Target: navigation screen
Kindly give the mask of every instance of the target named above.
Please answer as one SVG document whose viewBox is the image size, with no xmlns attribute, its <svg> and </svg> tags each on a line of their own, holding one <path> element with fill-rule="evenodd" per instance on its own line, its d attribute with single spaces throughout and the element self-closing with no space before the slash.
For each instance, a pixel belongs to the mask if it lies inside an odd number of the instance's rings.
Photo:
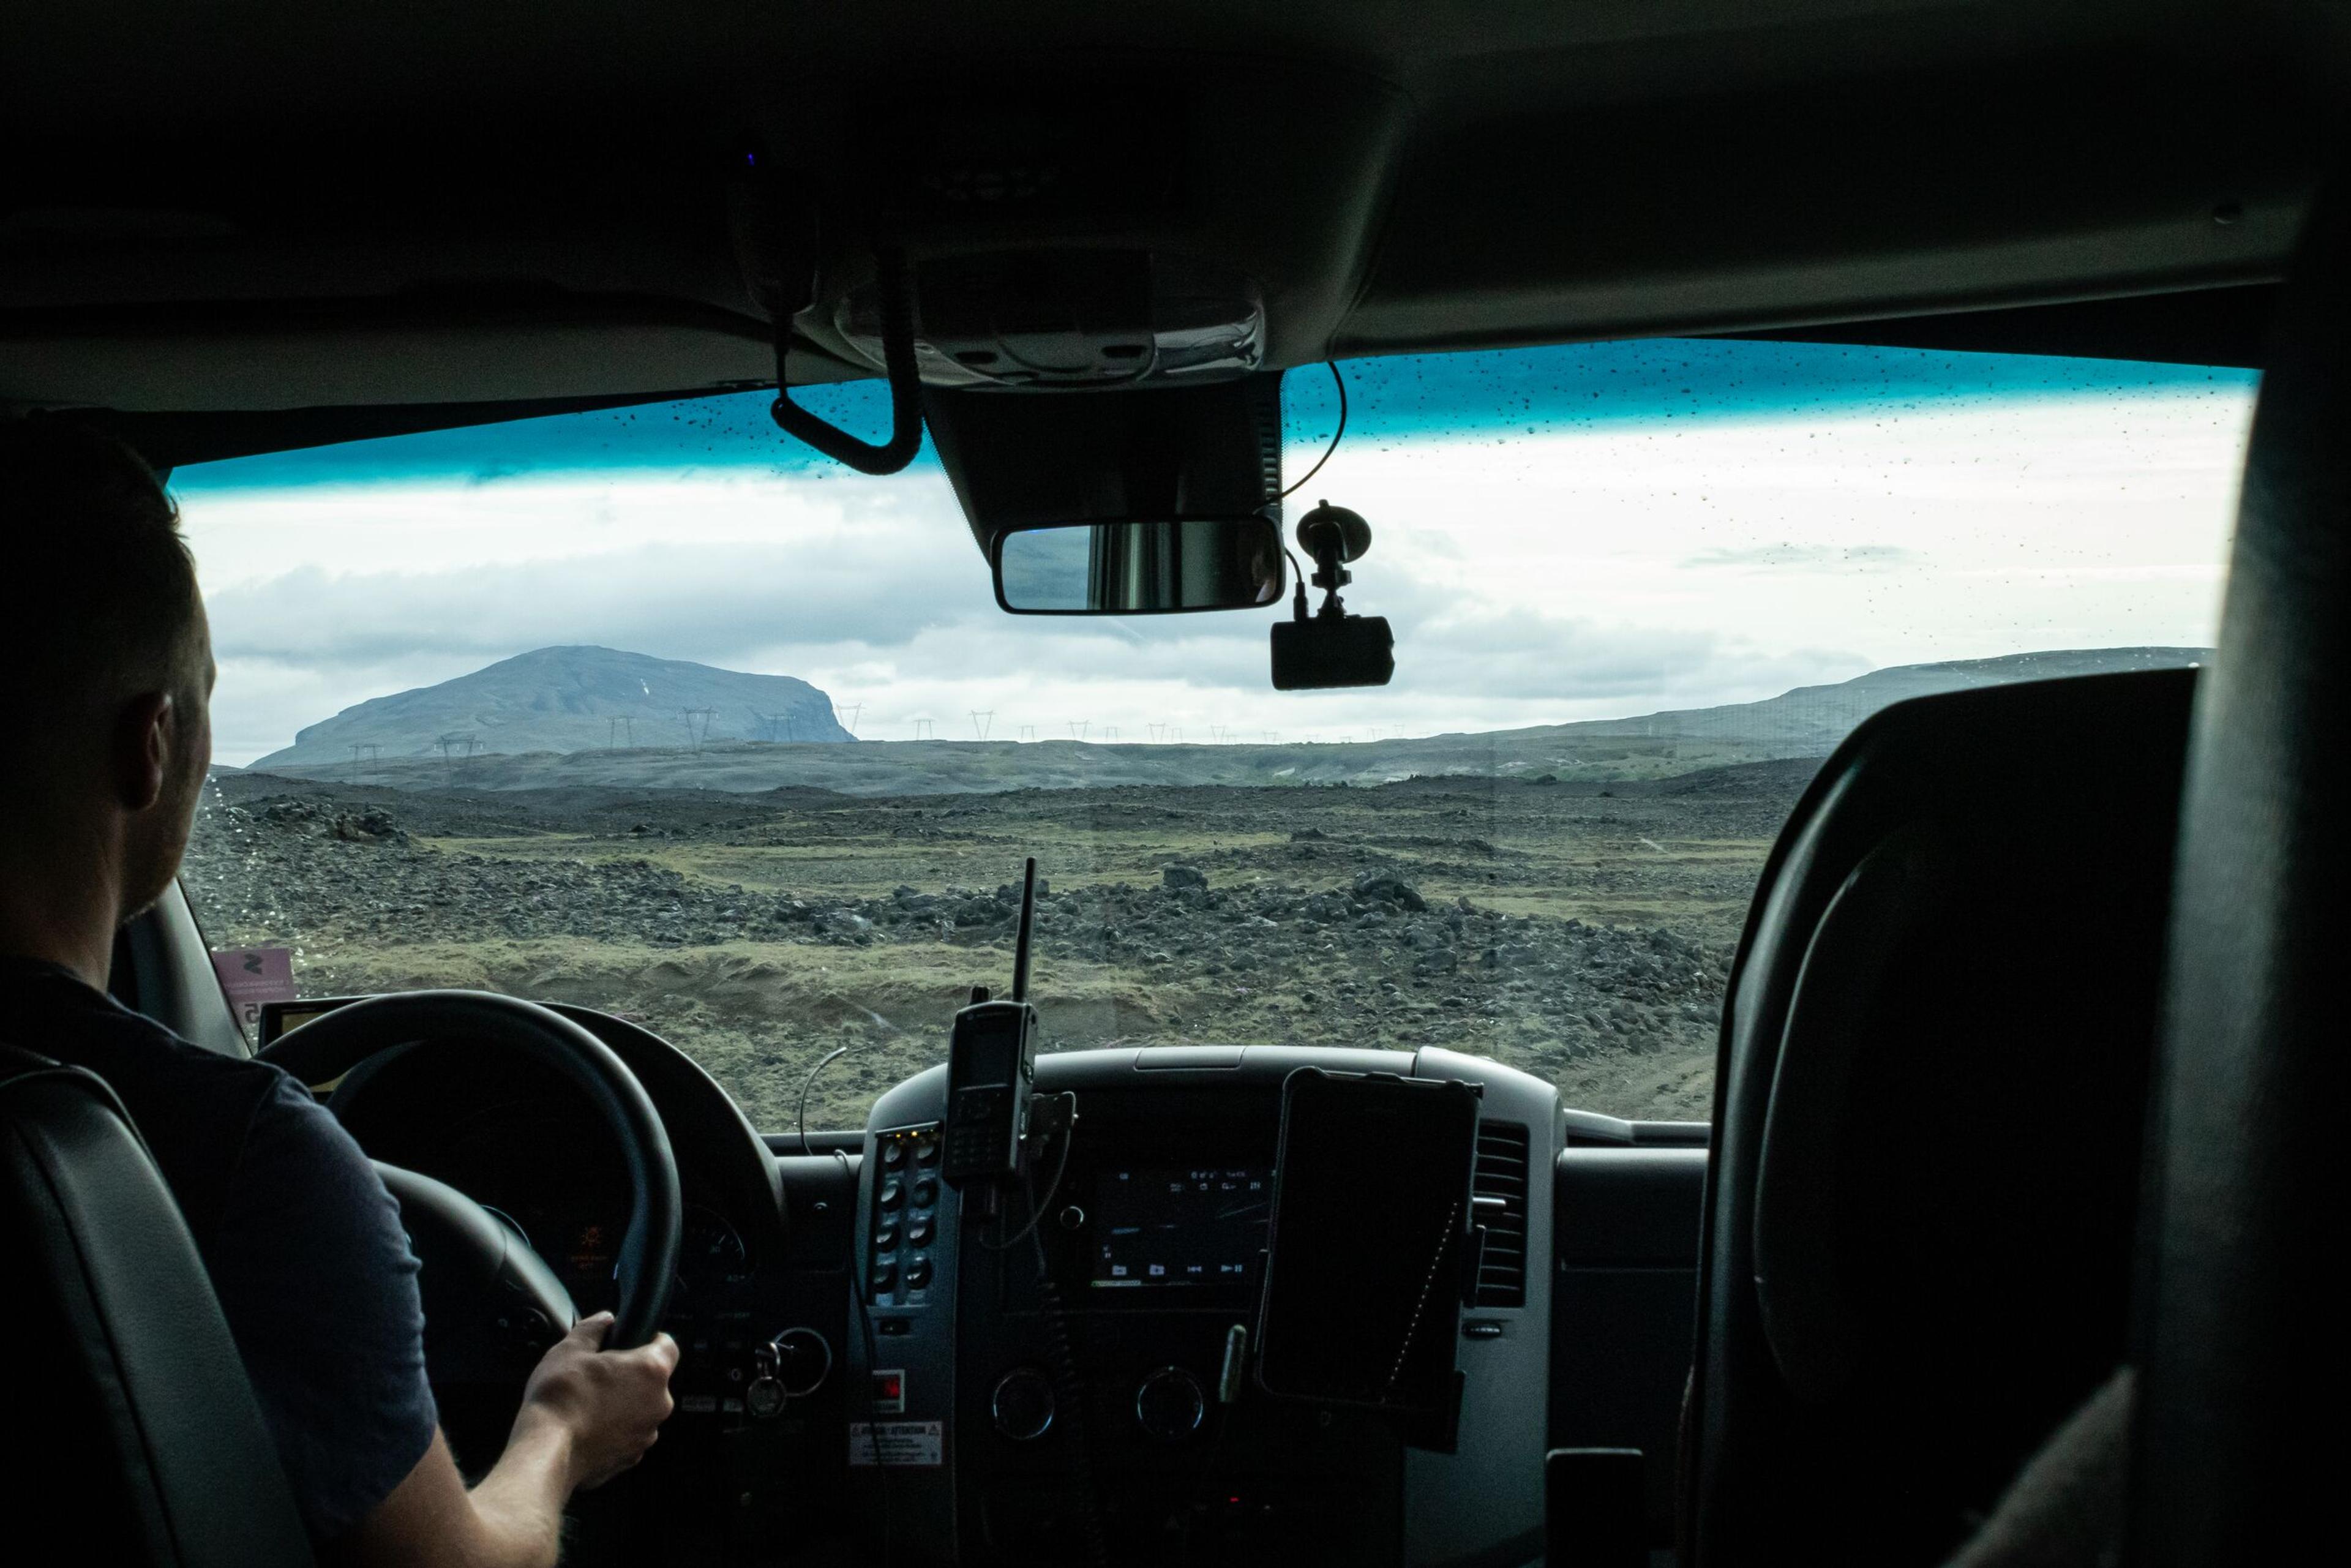
<svg viewBox="0 0 2351 1568">
<path fill-rule="evenodd" d="M 1102 1171 L 1096 1185 L 1095 1256 L 1091 1283 L 1095 1288 L 1159 1287 L 1245 1282 L 1265 1243 L 1271 1192 L 1270 1171 L 1263 1168 L 1113 1168 Z"/>
</svg>

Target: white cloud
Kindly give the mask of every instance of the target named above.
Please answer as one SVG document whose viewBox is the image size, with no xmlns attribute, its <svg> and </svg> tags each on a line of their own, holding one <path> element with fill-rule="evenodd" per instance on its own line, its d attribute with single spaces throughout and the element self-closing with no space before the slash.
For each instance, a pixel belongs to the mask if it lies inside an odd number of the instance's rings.
<svg viewBox="0 0 2351 1568">
<path fill-rule="evenodd" d="M 297 728 L 370 696 L 438 681 L 548 643 L 589 643 L 802 677 L 863 708 L 862 734 L 904 738 L 925 718 L 943 736 L 970 733 L 969 710 L 994 710 L 993 735 L 1068 736 L 1072 721 L 1140 740 L 1153 725 L 1299 738 L 1489 728 L 1750 699 L 1890 664 L 2052 647 L 2209 642 L 2248 411 L 2245 400 L 2152 396 L 2007 404 L 1923 414 L 1615 430 L 1529 439 L 1340 448 L 1315 491 L 1364 513 L 1376 537 L 1347 594 L 1351 609 L 1390 616 L 1398 638 L 1395 684 L 1373 693 L 1275 694 L 1267 687 L 1267 612 L 1104 621 L 1007 617 L 995 608 L 984 564 L 940 475 L 851 482 L 767 474 L 628 475 L 242 492 L 192 488 L 183 504 L 213 611 L 223 670 L 215 719 L 221 757 L 237 762 L 286 743 Z"/>
</svg>

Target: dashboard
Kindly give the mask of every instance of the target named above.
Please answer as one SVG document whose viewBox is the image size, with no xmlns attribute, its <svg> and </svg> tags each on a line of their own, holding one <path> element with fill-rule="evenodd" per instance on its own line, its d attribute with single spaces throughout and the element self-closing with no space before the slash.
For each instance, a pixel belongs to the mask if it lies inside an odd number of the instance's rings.
<svg viewBox="0 0 2351 1568">
<path fill-rule="evenodd" d="M 1547 1169 L 1562 1124 L 1553 1086 L 1498 1064 L 1433 1049 L 1409 1053 L 1249 1047 L 1061 1052 L 1038 1058 L 1036 1092 L 1077 1097 L 1065 1166 L 1022 1245 L 1008 1245 L 1024 1215 L 923 1178 L 946 1109 L 944 1068 L 917 1076 L 881 1097 L 870 1117 L 857 1203 L 861 1332 L 849 1347 L 854 1371 L 892 1394 L 886 1409 L 853 1410 L 848 1447 L 861 1514 L 894 1520 L 894 1561 L 922 1563 L 1526 1563 L 1542 1552 L 1542 1455 L 1548 1437 L 1552 1190 L 1530 1174 Z M 1402 1428 L 1387 1414 L 1272 1398 L 1250 1376 L 1287 1077 L 1301 1067 L 1475 1084 L 1483 1101 L 1475 1181 L 1489 1240 L 1459 1322 L 1460 1406 L 1455 1429 L 1436 1437 Z M 1351 1280 L 1324 1282 L 1343 1312 Z"/>
<path fill-rule="evenodd" d="M 812 1148 L 756 1134 L 718 1085 L 674 1048 L 621 1019 L 562 1008 L 622 1055 L 661 1112 L 677 1159 L 687 1222 L 666 1328 L 681 1343 L 677 1416 L 642 1469 L 583 1499 L 572 1563 L 975 1564 L 1348 1563 L 1425 1566 L 1528 1563 L 1542 1552 L 1544 1449 L 1571 1445 L 1667 1447 L 1683 1369 L 1702 1149 L 1599 1149 L 1624 1131 L 1561 1109 L 1552 1084 L 1492 1062 L 1430 1048 L 1409 1053 L 1301 1048 L 1184 1047 L 1046 1053 L 1037 1060 L 1037 1092 L 1073 1095 L 1077 1112 L 1035 1212 L 942 1180 L 945 1068 L 920 1073 L 880 1095 L 861 1134 Z M 1473 1189 L 1485 1239 L 1458 1319 L 1458 1421 L 1437 1437 L 1403 1429 L 1388 1415 L 1272 1397 L 1250 1377 L 1280 1149 L 1283 1082 L 1301 1067 L 1474 1086 L 1480 1101 Z M 630 1207 L 622 1158 L 575 1090 L 528 1061 L 452 1040 L 388 1052 L 339 1111 L 371 1156 L 439 1177 L 497 1213 L 558 1272 L 584 1312 L 611 1304 L 614 1249 Z M 492 1403 L 461 1442 L 469 1410 L 459 1396 L 443 1407 L 463 1462 L 493 1454 L 513 1407 Z M 779 1404 L 747 1399 L 765 1347 L 788 1343 L 793 1387 Z M 1589 1214 L 1562 1209 L 1555 1188 L 1597 1194 Z M 1343 1264 L 1327 1285 L 1339 1312 L 1353 1282 Z"/>
</svg>

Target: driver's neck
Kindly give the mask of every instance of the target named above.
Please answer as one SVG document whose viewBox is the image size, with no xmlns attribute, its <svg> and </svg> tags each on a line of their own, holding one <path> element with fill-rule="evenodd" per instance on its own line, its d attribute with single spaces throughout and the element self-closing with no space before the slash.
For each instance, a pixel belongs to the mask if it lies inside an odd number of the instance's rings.
<svg viewBox="0 0 2351 1568">
<path fill-rule="evenodd" d="M 0 955 L 41 960 L 66 967 L 95 988 L 104 989 L 110 973 L 115 935 L 121 922 L 122 846 L 119 837 L 89 821 L 27 825 L 0 854 Z"/>
</svg>

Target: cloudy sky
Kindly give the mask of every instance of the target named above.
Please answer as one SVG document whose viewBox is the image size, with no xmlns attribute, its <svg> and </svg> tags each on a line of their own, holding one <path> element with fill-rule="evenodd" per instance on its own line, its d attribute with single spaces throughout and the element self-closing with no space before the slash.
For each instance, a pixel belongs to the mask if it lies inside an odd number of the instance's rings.
<svg viewBox="0 0 2351 1568">
<path fill-rule="evenodd" d="M 970 736 L 979 709 L 995 737 L 1042 737 L 1328 739 L 1501 727 L 1751 699 L 1888 664 L 2034 649 L 2210 642 L 2253 383 L 2249 372 L 1779 344 L 1666 341 L 1349 363 L 1350 425 L 1338 451 L 1292 507 L 1323 497 L 1363 512 L 1375 530 L 1349 607 L 1390 617 L 1398 640 L 1395 683 L 1378 692 L 1274 694 L 1267 682 L 1267 612 L 1106 620 L 1007 617 L 935 461 L 888 480 L 852 476 L 794 449 L 767 423 L 765 394 L 405 438 L 183 469 L 172 476 L 212 610 L 221 674 L 214 717 L 221 760 L 244 763 L 341 708 L 552 643 L 589 643 L 808 679 L 831 693 L 864 738 Z M 1288 469 L 1301 475 L 1329 441 L 1336 408 L 1325 371 L 1290 377 Z M 872 388 L 834 394 L 837 416 L 879 424 Z"/>
</svg>

